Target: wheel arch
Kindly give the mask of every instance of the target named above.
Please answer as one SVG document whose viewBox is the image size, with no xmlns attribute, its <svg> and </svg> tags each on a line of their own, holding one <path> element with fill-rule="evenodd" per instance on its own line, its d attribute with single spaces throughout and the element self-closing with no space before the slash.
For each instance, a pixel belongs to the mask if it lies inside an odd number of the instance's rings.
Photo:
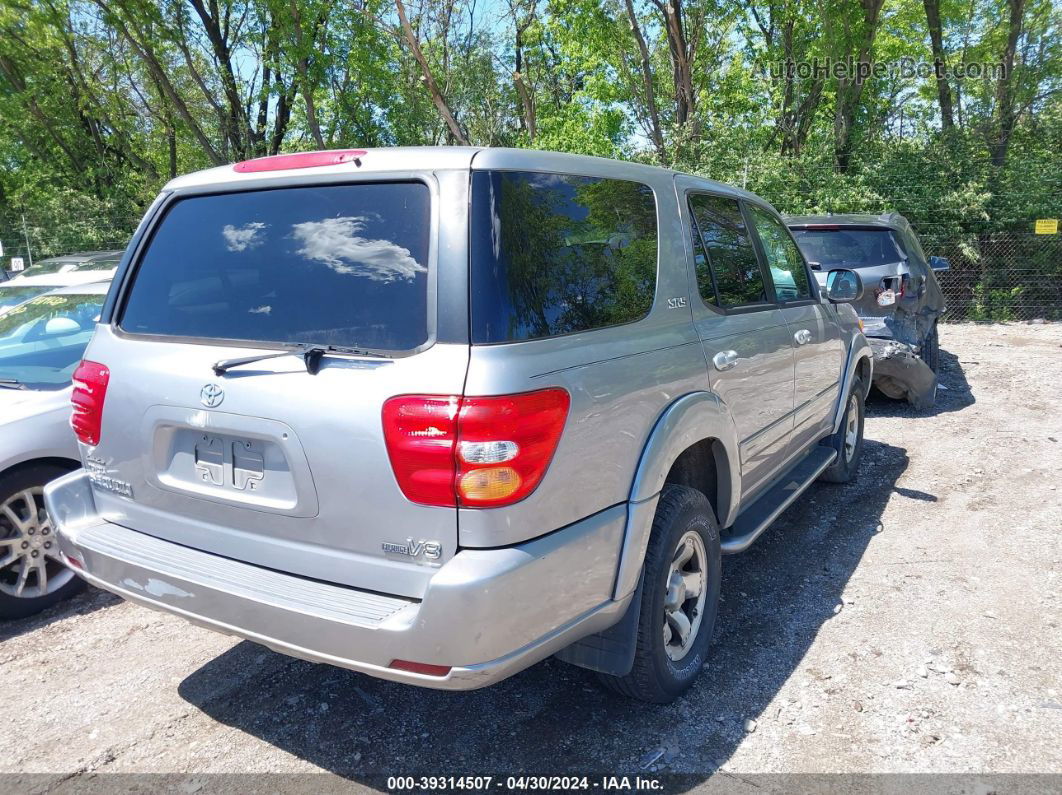
<svg viewBox="0 0 1062 795">
<path fill-rule="evenodd" d="M 857 377 L 861 380 L 863 388 L 863 399 L 868 394 L 873 376 L 873 352 L 865 337 L 861 334 L 857 334 L 850 345 L 842 380 L 835 407 L 833 429 L 834 434 L 838 430 L 843 418 L 845 405 L 853 383 Z"/>
<path fill-rule="evenodd" d="M 660 493 L 668 482 L 692 487 L 704 493 L 713 507 L 720 527 L 729 526 L 737 510 L 740 493 L 739 459 L 736 431 L 727 406 L 718 396 L 706 391 L 699 391 L 677 398 L 663 411 L 650 432 L 642 451 L 629 494 L 627 523 L 617 573 L 614 598 L 622 598 L 633 592 L 637 586 Z"/>
<path fill-rule="evenodd" d="M 81 462 L 77 460 L 58 456 L 46 456 L 26 459 L 9 466 L 0 472 L 0 479 L 3 479 L 36 466 L 55 466 L 70 471 L 74 471 L 82 466 Z"/>
</svg>

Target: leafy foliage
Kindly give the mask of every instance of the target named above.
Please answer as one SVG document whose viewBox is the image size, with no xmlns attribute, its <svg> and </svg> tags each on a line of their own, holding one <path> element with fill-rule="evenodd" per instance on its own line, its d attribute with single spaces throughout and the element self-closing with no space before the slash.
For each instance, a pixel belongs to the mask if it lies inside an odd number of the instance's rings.
<svg viewBox="0 0 1062 795">
<path fill-rule="evenodd" d="M 1035 216 L 1057 217 L 1062 143 L 1062 24 L 1052 0 L 536 0 L 419 0 L 417 4 L 388 0 L 9 0 L 0 12 L 0 241 L 30 235 L 38 255 L 123 241 L 162 184 L 179 173 L 277 152 L 331 147 L 442 144 L 466 140 L 474 145 L 531 147 L 635 159 L 694 172 L 754 190 L 789 212 L 901 211 L 928 241 L 962 239 L 976 249 L 978 236 L 1003 229 L 1028 230 Z M 865 77 L 802 72 L 797 66 L 849 59 L 856 65 L 911 66 Z M 1011 64 L 1003 76 L 937 78 L 912 67 L 935 59 L 950 68 Z"/>
</svg>

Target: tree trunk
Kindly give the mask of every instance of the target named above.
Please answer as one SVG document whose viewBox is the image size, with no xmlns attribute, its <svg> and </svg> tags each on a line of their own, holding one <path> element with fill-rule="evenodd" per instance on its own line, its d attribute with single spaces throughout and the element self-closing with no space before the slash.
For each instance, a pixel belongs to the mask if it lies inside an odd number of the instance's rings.
<svg viewBox="0 0 1062 795">
<path fill-rule="evenodd" d="M 666 152 L 652 77 L 652 71 L 649 51 L 643 34 L 636 17 L 633 5 L 633 0 L 626 0 L 626 8 L 631 30 L 639 49 L 641 73 L 648 117 L 650 125 L 650 135 L 659 160 L 663 166 L 667 163 Z"/>
<path fill-rule="evenodd" d="M 649 118 L 649 136 L 652 140 L 657 159 L 661 161 L 661 165 L 667 165 L 667 152 L 664 146 L 664 132 L 661 126 L 661 116 L 656 104 L 656 90 L 653 86 L 653 69 L 649 57 L 649 49 L 637 18 L 634 13 L 634 0 L 627 0 L 627 17 L 631 24 L 631 31 L 638 46 L 641 76 L 641 86 L 646 94 L 646 112 Z"/>
<path fill-rule="evenodd" d="M 178 174 L 177 149 L 176 132 L 172 125 L 166 128 L 166 134 L 168 147 L 169 165 L 169 175 L 170 179 L 174 179 Z"/>
<path fill-rule="evenodd" d="M 227 124 L 230 129 L 230 137 L 239 157 L 253 156 L 253 144 L 250 123 L 244 110 L 232 63 L 232 49 L 227 37 L 227 26 L 223 32 L 217 3 L 211 2 L 212 15 L 201 0 L 189 0 L 201 21 L 207 34 L 215 60 L 218 65 L 224 93 L 228 107 Z"/>
<path fill-rule="evenodd" d="M 151 37 L 138 30 L 135 36 L 130 29 L 130 25 L 103 0 L 94 0 L 115 27 L 118 33 L 127 40 L 191 132 L 213 165 L 224 165 L 226 161 L 213 145 L 168 77 L 165 69 L 150 44 Z"/>
<path fill-rule="evenodd" d="M 533 18 L 529 16 L 523 24 L 516 22 L 515 43 L 515 70 L 513 74 L 514 84 L 521 102 L 523 112 L 522 117 L 522 124 L 529 136 L 529 140 L 533 143 L 536 133 L 536 118 L 533 99 L 530 89 L 524 79 L 523 68 L 523 32 Z"/>
<path fill-rule="evenodd" d="M 304 36 L 301 17 L 298 6 L 298 0 L 291 0 L 290 5 L 296 42 L 299 53 L 296 63 L 296 67 L 307 116 L 307 121 L 313 138 L 319 149 L 324 149 L 325 145 L 318 118 L 313 93 L 313 88 L 310 84 L 309 75 L 309 60 L 304 47 Z"/>
<path fill-rule="evenodd" d="M 459 144 L 468 146 L 470 142 L 454 116 L 433 75 L 427 60 L 421 49 L 415 33 L 410 24 L 402 0 L 395 0 L 396 8 L 402 30 L 406 40 L 421 70 L 423 78 L 429 90 L 433 102 L 440 116 L 448 128 L 453 137 Z"/>
<path fill-rule="evenodd" d="M 672 63 L 675 98 L 676 122 L 680 125 L 685 125 L 691 118 L 695 109 L 695 96 L 692 82 L 691 53 L 683 25 L 681 0 L 653 0 L 662 15 Z"/>
<path fill-rule="evenodd" d="M 923 0 L 931 42 L 931 46 L 934 59 L 934 65 L 942 129 L 946 131 L 952 128 L 954 124 L 952 97 L 949 83 L 946 76 L 946 64 L 939 5 L 939 0 Z"/>
<path fill-rule="evenodd" d="M 866 78 L 872 66 L 872 50 L 880 20 L 880 13 L 885 0 L 860 0 L 862 11 L 862 28 L 857 39 L 857 56 L 853 64 L 855 74 L 849 74 L 838 81 L 834 125 L 834 151 L 835 166 L 839 172 L 846 172 L 849 167 L 853 144 L 852 133 L 856 115 L 861 103 L 861 98 Z"/>
<path fill-rule="evenodd" d="M 1021 33 L 1025 0 L 1008 0 L 1009 14 L 1009 29 L 1001 60 L 1002 73 L 997 84 L 995 117 L 992 134 L 993 138 L 989 146 L 992 165 L 997 172 L 1005 166 L 1010 140 L 1017 118 L 1015 106 L 1013 72 L 1017 43 Z"/>
</svg>

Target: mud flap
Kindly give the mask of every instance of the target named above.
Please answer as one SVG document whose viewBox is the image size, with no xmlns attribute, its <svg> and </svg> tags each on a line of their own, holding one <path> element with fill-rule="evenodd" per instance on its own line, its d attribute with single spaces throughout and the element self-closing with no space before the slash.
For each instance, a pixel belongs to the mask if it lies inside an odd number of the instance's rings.
<svg viewBox="0 0 1062 795">
<path fill-rule="evenodd" d="M 635 656 L 643 586 L 641 577 L 638 586 L 624 615 L 616 624 L 604 631 L 584 638 L 574 643 L 555 654 L 556 658 L 573 665 L 606 674 L 617 676 L 624 676 L 632 670 Z"/>
<path fill-rule="evenodd" d="M 869 338 L 874 357 L 873 382 L 876 387 L 887 396 L 894 399 L 905 399 L 916 409 L 930 408 L 934 403 L 937 383 L 937 376 L 915 352 L 911 346 L 894 340 Z"/>
</svg>

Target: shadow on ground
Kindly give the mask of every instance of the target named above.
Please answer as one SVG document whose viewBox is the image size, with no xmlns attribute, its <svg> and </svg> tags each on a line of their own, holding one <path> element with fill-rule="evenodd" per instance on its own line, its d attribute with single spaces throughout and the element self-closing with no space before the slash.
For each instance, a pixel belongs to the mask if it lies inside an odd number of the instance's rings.
<svg viewBox="0 0 1062 795">
<path fill-rule="evenodd" d="M 707 670 L 687 696 L 666 707 L 636 704 L 602 690 L 591 673 L 550 659 L 492 688 L 462 694 L 427 690 L 382 681 L 337 668 L 290 659 L 245 641 L 188 676 L 179 687 L 180 696 L 219 722 L 244 731 L 321 768 L 358 781 L 390 773 L 456 774 L 534 772 L 591 774 L 667 770 L 707 777 L 728 759 L 742 740 L 744 719 L 758 717 L 799 664 L 822 626 L 834 616 L 842 591 L 873 536 L 880 531 L 883 510 L 908 460 L 905 450 L 868 439 L 858 482 L 844 486 L 815 485 L 748 553 L 724 559 L 723 603 Z M 521 607 L 513 604 L 514 621 Z"/>
<path fill-rule="evenodd" d="M 26 618 L 8 621 L 0 621 L 0 643 L 25 633 L 37 630 L 55 621 L 88 614 L 123 601 L 119 597 L 104 591 L 88 586 L 85 591 L 70 599 L 59 603 L 36 615 Z"/>
<path fill-rule="evenodd" d="M 904 400 L 890 399 L 875 389 L 871 390 L 867 403 L 867 412 L 869 416 L 888 417 L 932 417 L 937 415 L 961 410 L 974 404 L 976 400 L 961 363 L 956 355 L 940 349 L 940 367 L 938 375 L 938 390 L 935 404 L 931 409 L 919 410 L 914 408 Z"/>
</svg>

